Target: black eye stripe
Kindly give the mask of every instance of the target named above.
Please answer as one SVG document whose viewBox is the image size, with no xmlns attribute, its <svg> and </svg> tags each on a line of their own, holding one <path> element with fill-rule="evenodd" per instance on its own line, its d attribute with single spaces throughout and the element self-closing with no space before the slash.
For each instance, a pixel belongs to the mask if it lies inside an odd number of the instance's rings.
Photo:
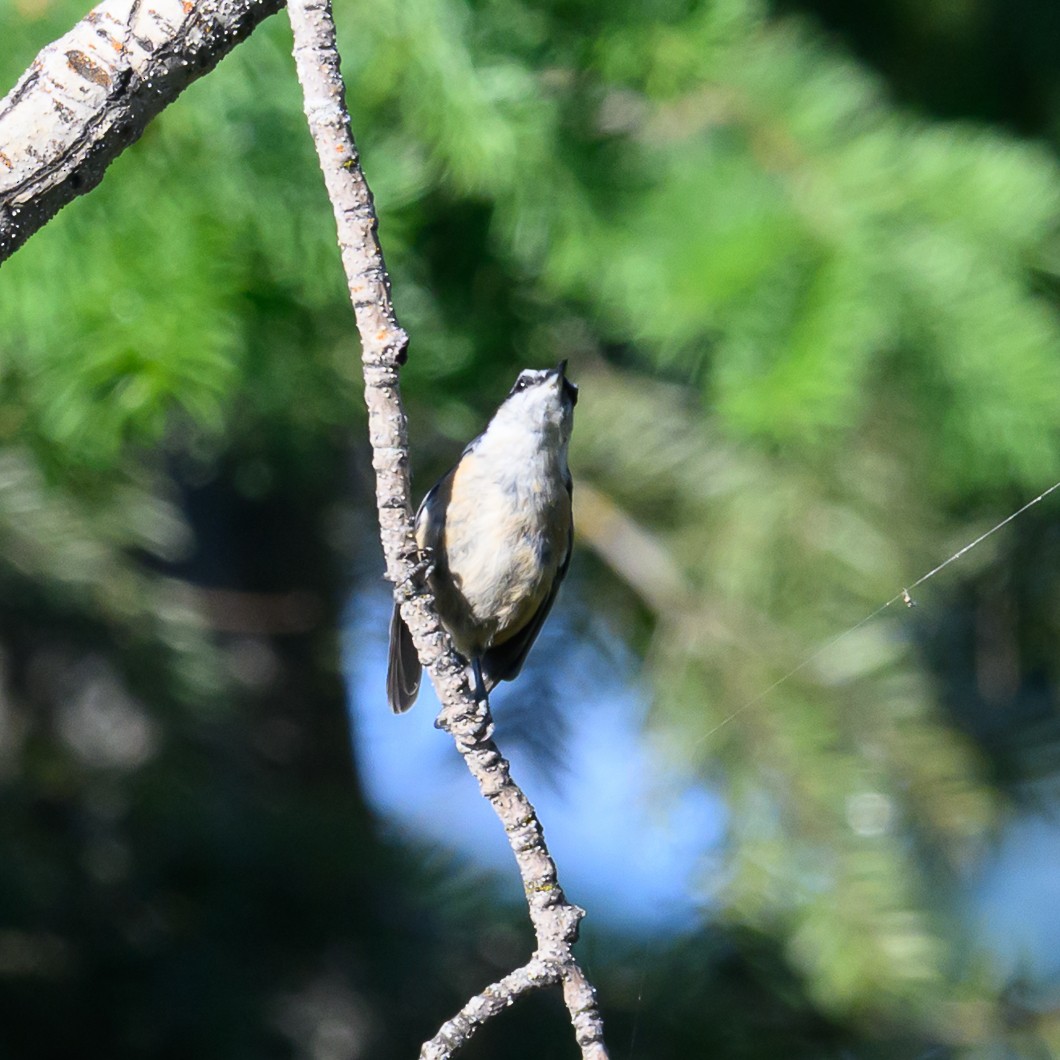
<svg viewBox="0 0 1060 1060">
<path fill-rule="evenodd" d="M 559 371 L 527 371 L 518 376 L 509 392 L 509 396 L 516 394 L 537 386 L 548 380 L 553 379 L 558 375 Z M 562 389 L 573 405 L 577 400 L 577 387 L 562 375 Z"/>
</svg>

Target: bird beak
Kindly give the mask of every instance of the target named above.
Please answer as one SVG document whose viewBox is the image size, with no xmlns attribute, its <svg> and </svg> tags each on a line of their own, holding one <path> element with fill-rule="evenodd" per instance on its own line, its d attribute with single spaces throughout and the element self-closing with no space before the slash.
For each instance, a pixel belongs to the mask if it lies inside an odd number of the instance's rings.
<svg viewBox="0 0 1060 1060">
<path fill-rule="evenodd" d="M 578 398 L 578 387 L 567 379 L 566 372 L 568 361 L 565 359 L 558 364 L 554 370 L 555 373 L 561 381 L 561 385 L 564 392 L 570 401 L 572 406 L 576 405 Z"/>
</svg>

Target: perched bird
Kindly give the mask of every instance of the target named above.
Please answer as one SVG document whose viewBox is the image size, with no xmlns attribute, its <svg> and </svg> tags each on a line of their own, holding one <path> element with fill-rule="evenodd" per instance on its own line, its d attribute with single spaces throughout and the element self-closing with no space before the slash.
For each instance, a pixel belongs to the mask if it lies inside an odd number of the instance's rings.
<svg viewBox="0 0 1060 1060">
<path fill-rule="evenodd" d="M 484 698 L 498 682 L 516 678 L 551 608 L 569 563 L 573 534 L 571 503 L 572 484 L 567 457 L 578 388 L 566 378 L 566 360 L 552 370 L 523 370 L 481 435 L 468 444 L 456 465 L 427 493 L 417 512 L 414 531 L 427 565 L 426 579 L 435 597 L 438 613 L 458 652 L 469 662 L 475 698 Z M 392 709 L 400 714 L 412 707 L 421 683 L 421 665 L 408 630 L 396 605 L 391 620 L 387 694 Z"/>
</svg>

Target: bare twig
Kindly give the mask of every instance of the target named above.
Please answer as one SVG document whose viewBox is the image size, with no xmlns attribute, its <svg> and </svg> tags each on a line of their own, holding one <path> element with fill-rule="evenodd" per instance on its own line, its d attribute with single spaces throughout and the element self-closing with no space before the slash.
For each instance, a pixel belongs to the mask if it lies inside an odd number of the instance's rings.
<svg viewBox="0 0 1060 1060">
<path fill-rule="evenodd" d="M 398 370 L 406 355 L 407 336 L 397 324 L 377 232 L 372 197 L 362 173 L 347 114 L 330 4 L 321 0 L 289 0 L 296 63 L 305 96 L 305 110 L 335 214 L 340 249 L 360 334 L 381 531 L 388 579 L 396 585 L 403 618 L 443 705 L 438 724 L 451 734 L 472 775 L 502 821 L 519 868 L 536 937 L 537 949 L 528 963 L 475 997 L 424 1046 L 420 1057 L 438 1060 L 453 1056 L 481 1024 L 530 989 L 563 981 L 564 995 L 583 1059 L 606 1060 L 602 1026 L 594 990 L 571 952 L 584 911 L 566 901 L 533 806 L 511 778 L 508 765 L 493 742 L 489 705 L 472 698 L 464 667 L 441 626 L 428 592 L 418 588 L 412 574 L 416 552 L 411 515 L 406 424 L 398 387 Z"/>
<path fill-rule="evenodd" d="M 174 0 L 104 0 L 64 36 L 45 47 L 0 105 L 0 259 L 2 263 L 65 204 L 97 185 L 108 165 L 141 135 L 148 122 L 193 81 L 209 71 L 265 18 L 282 8 L 284 0 Z"/>
<path fill-rule="evenodd" d="M 470 999 L 456 1016 L 442 1025 L 435 1037 L 423 1045 L 420 1056 L 422 1060 L 442 1060 L 453 1055 L 474 1033 L 477 1028 L 512 1004 L 521 995 L 532 990 L 552 985 L 560 981 L 561 972 L 557 967 L 547 964 L 535 956 L 526 964 L 485 989 Z"/>
</svg>

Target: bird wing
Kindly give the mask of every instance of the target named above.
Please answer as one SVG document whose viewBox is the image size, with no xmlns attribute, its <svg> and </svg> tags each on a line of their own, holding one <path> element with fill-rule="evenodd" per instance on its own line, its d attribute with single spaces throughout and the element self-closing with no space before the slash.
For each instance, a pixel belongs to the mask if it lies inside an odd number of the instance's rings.
<svg viewBox="0 0 1060 1060">
<path fill-rule="evenodd" d="M 486 692 L 491 691 L 501 680 L 513 680 L 519 673 L 552 607 L 570 563 L 573 542 L 574 526 L 572 513 L 570 522 L 565 552 L 550 591 L 530 620 L 519 632 L 501 644 L 487 650 L 481 658 L 481 669 Z M 572 481 L 569 472 L 565 483 L 569 499 L 572 497 Z"/>
</svg>

